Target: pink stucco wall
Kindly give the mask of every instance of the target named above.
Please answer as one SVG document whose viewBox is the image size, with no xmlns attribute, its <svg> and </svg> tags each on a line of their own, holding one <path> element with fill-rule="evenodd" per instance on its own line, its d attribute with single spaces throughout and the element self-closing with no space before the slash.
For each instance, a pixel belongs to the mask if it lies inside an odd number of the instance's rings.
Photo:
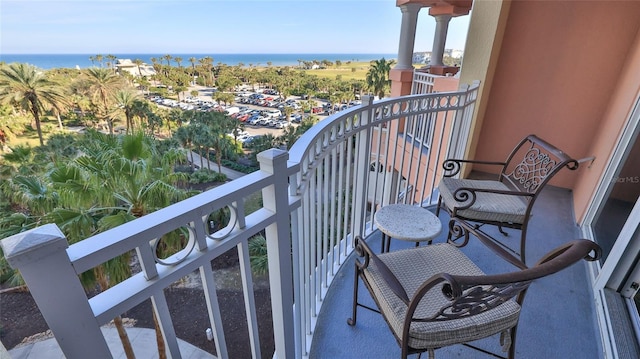
<svg viewBox="0 0 640 359">
<path fill-rule="evenodd" d="M 631 114 L 633 107 L 640 96 L 640 32 L 638 32 L 634 42 L 629 48 L 625 63 L 622 67 L 621 75 L 617 80 L 617 85 L 611 95 L 610 101 L 603 115 L 595 134 L 589 143 L 589 152 L 596 156 L 594 163 L 589 167 L 583 169 L 574 187 L 574 203 L 577 220 L 581 222 L 601 176 L 607 165 L 623 127 Z M 640 170 L 640 155 L 637 144 L 626 162 L 625 170 L 619 175 L 623 177 L 637 177 Z M 637 184 L 631 182 L 630 186 L 622 186 L 626 193 L 612 193 L 613 196 L 629 199 L 637 195 L 640 188 Z"/>
<path fill-rule="evenodd" d="M 511 5 L 501 50 L 478 140 L 475 159 L 502 160 L 518 140 L 530 133 L 534 133 L 556 145 L 576 159 L 596 155 L 598 158 L 590 170 L 583 168 L 576 172 L 566 171 L 553 180 L 553 185 L 574 189 L 577 216 L 581 217 L 599 176 L 616 138 L 633 98 L 637 96 L 640 72 L 640 57 L 637 53 L 640 23 L 640 1 L 513 1 Z"/>
</svg>

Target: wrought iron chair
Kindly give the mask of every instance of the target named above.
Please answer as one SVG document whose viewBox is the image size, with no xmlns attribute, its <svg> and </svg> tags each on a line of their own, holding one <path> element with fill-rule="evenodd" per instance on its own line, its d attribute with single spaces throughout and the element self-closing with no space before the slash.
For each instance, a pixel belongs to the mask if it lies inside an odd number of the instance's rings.
<svg viewBox="0 0 640 359">
<path fill-rule="evenodd" d="M 352 317 L 347 321 L 350 326 L 356 325 L 358 306 L 381 313 L 401 348 L 401 358 L 406 358 L 409 354 L 429 352 L 429 359 L 434 359 L 436 349 L 457 344 L 461 344 L 501 358 L 514 358 L 516 334 L 520 311 L 527 290 L 532 281 L 555 273 L 583 259 L 593 261 L 599 259 L 601 251 L 598 245 L 588 240 L 575 240 L 557 248 L 546 255 L 533 267 L 495 275 L 487 275 L 463 253 L 455 242 L 441 243 L 375 255 L 362 238 L 358 237 L 355 242 L 356 252 L 361 258 L 356 259 L 353 307 Z M 467 343 L 499 334 L 503 351 L 509 353 L 505 357 Z M 377 309 L 358 303 L 358 287 L 359 279 L 363 281 L 377 305 Z M 474 232 L 473 227 L 467 227 L 467 244 L 469 232 Z M 459 226 L 469 226 L 463 222 Z M 481 237 L 482 233 L 473 233 Z"/>
<path fill-rule="evenodd" d="M 454 220 L 474 223 L 476 231 L 481 231 L 480 227 L 487 224 L 497 226 L 499 232 L 505 236 L 509 234 L 502 228 L 512 228 L 520 231 L 520 244 L 508 244 L 494 236 L 483 232 L 491 244 L 499 248 L 510 262 L 522 268 L 526 268 L 526 240 L 527 228 L 533 206 L 539 194 L 552 177 L 564 167 L 575 171 L 578 167 L 578 162 L 556 147 L 534 135 L 529 135 L 517 144 L 504 162 L 493 162 L 473 160 L 448 159 L 443 162 L 444 174 L 438 186 L 439 194 L 436 216 L 443 207 L 451 216 L 449 238 L 454 234 L 451 227 Z M 464 163 L 473 164 L 484 164 L 497 166 L 500 170 L 498 177 L 492 180 L 455 179 Z"/>
</svg>

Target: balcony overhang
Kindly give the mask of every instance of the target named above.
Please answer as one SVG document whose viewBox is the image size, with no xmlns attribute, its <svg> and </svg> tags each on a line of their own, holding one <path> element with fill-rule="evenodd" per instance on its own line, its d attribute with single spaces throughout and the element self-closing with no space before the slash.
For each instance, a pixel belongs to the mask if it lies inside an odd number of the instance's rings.
<svg viewBox="0 0 640 359">
<path fill-rule="evenodd" d="M 433 16 L 440 15 L 450 15 L 454 17 L 464 15 L 468 15 L 473 2 L 472 0 L 396 0 L 396 6 L 411 4 L 419 4 L 423 7 L 429 7 L 429 15 Z"/>
</svg>

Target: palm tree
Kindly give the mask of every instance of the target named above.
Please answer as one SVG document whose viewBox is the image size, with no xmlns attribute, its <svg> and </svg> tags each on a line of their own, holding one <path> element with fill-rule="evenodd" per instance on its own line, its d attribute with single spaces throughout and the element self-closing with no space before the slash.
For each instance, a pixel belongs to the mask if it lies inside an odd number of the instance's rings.
<svg viewBox="0 0 640 359">
<path fill-rule="evenodd" d="M 298 132 L 298 127 L 291 126 L 287 126 L 283 131 L 283 132 L 277 139 L 281 144 L 286 146 L 288 151 L 289 150 L 302 134 L 299 130 Z"/>
<path fill-rule="evenodd" d="M 183 148 L 187 150 L 190 157 L 189 161 L 192 171 L 194 168 L 194 161 L 193 157 L 194 141 L 196 135 L 194 126 L 181 126 L 174 132 L 173 137 L 175 139 L 180 143 Z"/>
<path fill-rule="evenodd" d="M 49 214 L 48 218 L 58 224 L 72 242 L 80 240 L 98 232 L 112 228 L 188 197 L 190 193 L 177 188 L 173 184 L 185 179 L 185 175 L 173 172 L 174 163 L 184 158 L 184 152 L 174 149 L 161 154 L 156 152 L 152 139 L 139 133 L 118 138 L 92 131 L 88 133 L 87 140 L 83 142 L 82 155 L 74 160 L 59 164 L 50 173 L 51 179 L 61 198 L 60 205 Z M 95 269 L 94 274 L 99 287 L 104 290 L 130 276 L 129 255 L 122 255 Z M 164 341 L 154 314 L 159 354 L 161 358 L 166 357 Z M 128 342 L 120 317 L 116 317 L 115 322 L 123 341 Z"/>
<path fill-rule="evenodd" d="M 166 55 L 164 55 L 163 57 L 167 62 L 167 64 L 170 68 L 170 63 L 173 58 L 172 55 L 168 54 Z"/>
<path fill-rule="evenodd" d="M 293 108 L 289 106 L 285 106 L 284 109 L 285 117 L 288 123 L 289 122 L 291 121 L 289 119 L 294 110 Z"/>
<path fill-rule="evenodd" d="M 88 92 L 90 93 L 94 103 L 99 109 L 100 114 L 107 123 L 109 129 L 109 133 L 113 135 L 113 120 L 109 113 L 111 98 L 122 86 L 122 83 L 120 78 L 112 72 L 106 69 L 98 68 L 89 68 L 86 73 L 89 84 Z"/>
<path fill-rule="evenodd" d="M 105 56 L 108 60 L 108 67 L 111 67 L 115 72 L 116 67 L 116 65 L 115 67 L 117 57 L 115 55 L 109 54 Z"/>
<path fill-rule="evenodd" d="M 32 114 L 38 134 L 40 145 L 44 144 L 40 117 L 47 105 L 60 110 L 65 101 L 61 86 L 55 82 L 48 79 L 43 72 L 39 70 L 34 66 L 22 63 L 14 63 L 10 65 L 0 68 L 0 104 L 16 105 Z"/>
<path fill-rule="evenodd" d="M 177 63 L 178 67 L 178 68 L 182 68 L 181 63 L 183 60 L 183 58 L 181 57 L 174 57 L 173 60 Z"/>
<path fill-rule="evenodd" d="M 124 89 L 120 89 L 114 96 L 118 111 L 120 111 L 124 113 L 126 120 L 126 131 L 128 135 L 133 128 L 132 117 L 133 119 L 133 111 L 136 105 L 136 101 L 140 99 L 140 97 L 137 93 Z"/>
<path fill-rule="evenodd" d="M 141 71 L 141 66 L 143 63 L 144 62 L 140 59 L 134 59 L 133 63 L 136 64 L 140 78 L 142 78 L 143 77 Z"/>
<path fill-rule="evenodd" d="M 103 55 L 99 54 L 98 53 L 95 57 L 95 59 L 99 64 L 100 62 L 100 66 L 102 69 L 103 65 Z"/>
<path fill-rule="evenodd" d="M 214 60 L 213 58 L 209 56 L 205 56 L 205 57 L 199 60 L 204 72 L 207 74 L 205 77 L 206 82 L 204 83 L 208 86 L 214 85 L 213 84 L 214 78 L 212 70 L 213 70 L 213 64 Z"/>
<path fill-rule="evenodd" d="M 209 124 L 209 134 L 211 141 L 211 147 L 214 149 L 216 157 L 216 162 L 218 165 L 218 172 L 222 174 L 221 164 L 224 151 L 225 152 L 232 148 L 231 143 L 227 134 L 233 131 L 239 121 L 222 113 L 216 112 L 208 112 L 212 120 Z"/>
<path fill-rule="evenodd" d="M 386 88 L 390 85 L 390 81 L 388 76 L 390 71 L 391 67 L 395 62 L 393 59 L 388 61 L 383 58 L 379 60 L 371 60 L 371 66 L 366 76 L 366 82 L 375 95 L 377 95 L 380 99 L 384 97 Z"/>
<path fill-rule="evenodd" d="M 141 129 L 145 126 L 149 124 L 149 118 L 154 112 L 154 108 L 150 104 L 150 102 L 139 99 L 136 99 L 133 104 L 132 111 L 131 110 L 132 118 L 132 124 L 131 122 L 132 129 L 136 129 L 136 124 L 134 120 L 137 117 L 139 120 L 139 129 Z M 135 130 L 132 130 L 131 133 L 135 132 Z"/>
</svg>

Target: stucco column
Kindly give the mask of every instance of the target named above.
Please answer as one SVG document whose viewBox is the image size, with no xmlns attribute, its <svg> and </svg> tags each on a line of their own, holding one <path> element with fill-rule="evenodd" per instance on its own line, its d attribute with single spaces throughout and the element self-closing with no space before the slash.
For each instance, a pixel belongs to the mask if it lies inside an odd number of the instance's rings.
<svg viewBox="0 0 640 359">
<path fill-rule="evenodd" d="M 391 70 L 389 76 L 391 83 L 391 96 L 394 97 L 410 94 L 413 78 L 413 68 L 412 64 L 418 14 L 423 5 L 413 3 L 398 5 L 402 13 L 402 18 L 397 63 Z"/>
<path fill-rule="evenodd" d="M 452 16 L 451 14 L 442 14 L 438 15 L 434 15 L 436 21 L 436 25 L 433 44 L 432 52 L 430 61 L 430 65 L 435 66 L 443 66 L 443 58 L 447 34 L 448 30 L 448 26 Z"/>
<path fill-rule="evenodd" d="M 394 69 L 413 69 L 412 63 L 417 23 L 418 13 L 421 9 L 421 5 L 412 3 L 399 6 L 402 13 L 402 18 L 397 63 Z"/>
</svg>

